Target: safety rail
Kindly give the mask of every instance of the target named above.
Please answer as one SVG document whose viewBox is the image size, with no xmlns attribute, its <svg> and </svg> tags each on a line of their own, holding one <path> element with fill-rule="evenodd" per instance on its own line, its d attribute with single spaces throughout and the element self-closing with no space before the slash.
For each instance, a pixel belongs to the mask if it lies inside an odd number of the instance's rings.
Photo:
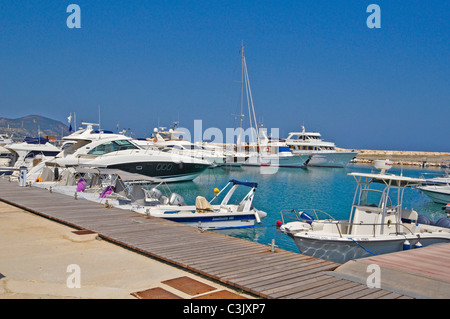
<svg viewBox="0 0 450 319">
<path fill-rule="evenodd" d="M 324 229 L 331 224 L 331 227 L 327 227 L 327 231 L 333 232 L 334 226 L 341 239 L 344 233 L 346 235 L 351 235 L 352 227 L 356 226 L 361 228 L 371 227 L 371 232 L 360 232 L 362 234 L 375 237 L 387 234 L 381 234 L 377 233 L 377 226 L 386 226 L 394 231 L 388 234 L 403 235 L 409 233 L 413 234 L 413 231 L 409 228 L 412 224 L 397 223 L 389 221 L 385 223 L 353 223 L 346 220 L 337 220 L 327 213 L 317 209 L 285 209 L 281 211 L 282 224 L 295 221 L 307 223 L 311 225 L 312 230 L 317 229 Z M 320 218 L 320 216 L 325 216 L 325 218 Z M 400 228 L 405 231 L 400 232 Z M 306 213 L 309 217 L 303 214 Z"/>
</svg>

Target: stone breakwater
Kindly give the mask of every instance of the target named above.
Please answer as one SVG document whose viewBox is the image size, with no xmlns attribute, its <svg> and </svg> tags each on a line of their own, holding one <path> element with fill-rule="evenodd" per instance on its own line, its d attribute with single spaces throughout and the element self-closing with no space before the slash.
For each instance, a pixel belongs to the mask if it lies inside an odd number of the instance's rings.
<svg viewBox="0 0 450 319">
<path fill-rule="evenodd" d="M 394 165 L 423 166 L 438 167 L 443 167 L 447 168 L 450 167 L 450 152 L 431 152 L 409 151 L 376 150 L 354 149 L 355 150 L 337 149 L 339 151 L 355 151 L 359 153 L 353 161 L 354 163 L 365 163 L 372 164 L 374 160 L 383 159 L 388 159 L 394 163 Z"/>
</svg>

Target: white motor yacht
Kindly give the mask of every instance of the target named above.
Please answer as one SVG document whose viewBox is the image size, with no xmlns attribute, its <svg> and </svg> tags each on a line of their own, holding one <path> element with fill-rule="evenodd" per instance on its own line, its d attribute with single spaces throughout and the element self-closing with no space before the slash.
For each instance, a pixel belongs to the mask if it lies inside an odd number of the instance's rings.
<svg viewBox="0 0 450 319">
<path fill-rule="evenodd" d="M 29 171 L 35 167 L 40 166 L 42 162 L 55 157 L 61 150 L 60 148 L 48 142 L 48 140 L 44 138 L 31 138 L 27 137 L 21 142 L 9 144 L 2 146 L 11 153 L 9 167 L 2 167 L 2 171 L 12 170 L 11 178 L 16 178 L 19 174 L 18 170 L 22 167 L 25 167 Z"/>
<path fill-rule="evenodd" d="M 294 154 L 299 154 L 306 155 L 304 154 L 312 155 L 310 160 L 307 166 L 343 167 L 346 166 L 352 159 L 356 157 L 357 152 L 337 152 L 334 142 L 328 142 L 323 140 L 320 133 L 316 132 L 306 132 L 304 126 L 302 126 L 302 132 L 290 132 L 286 139 L 286 143 Z"/>
<path fill-rule="evenodd" d="M 93 129 L 94 123 L 81 123 L 87 127 L 77 131 L 70 135 L 62 139 L 73 143 L 65 148 L 53 159 L 45 162 L 46 166 L 51 168 L 58 167 L 64 168 L 68 167 L 79 166 L 119 169 L 127 172 L 139 174 L 152 177 L 164 179 L 169 182 L 192 180 L 209 167 L 211 164 L 206 161 L 186 156 L 169 154 L 159 151 L 151 149 L 143 149 L 130 137 L 120 134 Z"/>
<path fill-rule="evenodd" d="M 175 130 L 178 123 L 176 122 L 170 130 L 166 131 L 155 128 L 154 131 L 154 137 L 150 141 L 157 147 L 163 151 L 172 153 L 202 159 L 211 162 L 215 166 L 222 166 L 225 162 L 225 157 L 224 153 L 214 149 L 208 149 L 199 143 L 193 143 L 181 137 L 185 133 L 180 131 Z"/>
<path fill-rule="evenodd" d="M 246 166 L 264 166 L 279 167 L 298 168 L 302 168 L 306 166 L 310 159 L 310 155 L 294 155 L 285 142 L 278 140 L 272 140 L 268 138 L 265 130 L 260 128 L 259 132 L 260 134 L 257 143 L 248 143 L 240 146 L 241 152 L 236 153 L 237 157 L 240 153 L 242 157 L 246 157 L 246 161 L 241 165 Z"/>
<path fill-rule="evenodd" d="M 420 185 L 421 179 L 412 178 L 388 174 L 384 171 L 391 167 L 392 162 L 375 161 L 376 168 L 383 170 L 379 174 L 367 173 L 349 173 L 356 179 L 357 185 L 349 220 L 336 220 L 329 214 L 316 210 L 293 210 L 282 212 L 283 225 L 279 228 L 293 239 L 301 253 L 311 256 L 344 264 L 348 260 L 377 255 L 441 243 L 450 243 L 450 219 L 445 216 L 433 224 L 421 223 L 421 218 L 416 211 L 403 208 L 403 195 L 406 188 Z M 289 217 L 295 217 L 296 221 L 288 222 Z"/>
</svg>

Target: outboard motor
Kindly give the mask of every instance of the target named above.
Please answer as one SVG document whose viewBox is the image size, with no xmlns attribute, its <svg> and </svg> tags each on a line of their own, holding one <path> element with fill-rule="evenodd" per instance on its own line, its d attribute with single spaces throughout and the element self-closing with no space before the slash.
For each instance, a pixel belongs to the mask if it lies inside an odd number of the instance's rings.
<svg viewBox="0 0 450 319">
<path fill-rule="evenodd" d="M 441 208 L 445 211 L 445 214 L 446 212 L 448 218 L 450 218 L 450 203 L 449 203 L 445 206 Z"/>
<path fill-rule="evenodd" d="M 169 202 L 170 205 L 181 206 L 185 206 L 186 204 L 182 196 L 176 193 L 172 193 L 170 197 Z"/>
<path fill-rule="evenodd" d="M 151 200 L 155 200 L 159 201 L 162 195 L 162 192 L 158 189 L 156 188 L 152 188 L 152 189 L 146 192 L 147 199 Z"/>
<path fill-rule="evenodd" d="M 440 218 L 435 224 L 435 226 L 447 228 L 450 228 L 450 218 L 444 217 Z"/>
<path fill-rule="evenodd" d="M 157 205 L 161 203 L 162 193 L 159 189 L 153 188 L 150 190 L 145 191 L 146 196 L 145 201 L 151 205 L 153 206 Z"/>
<path fill-rule="evenodd" d="M 431 225 L 433 225 L 434 224 L 432 220 L 425 216 L 421 215 L 419 215 L 417 221 L 418 224 Z"/>
</svg>

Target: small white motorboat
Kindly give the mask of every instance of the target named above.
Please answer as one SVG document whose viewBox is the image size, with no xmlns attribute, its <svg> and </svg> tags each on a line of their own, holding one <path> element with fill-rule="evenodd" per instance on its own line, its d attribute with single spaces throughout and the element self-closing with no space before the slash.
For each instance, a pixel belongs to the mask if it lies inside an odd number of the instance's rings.
<svg viewBox="0 0 450 319">
<path fill-rule="evenodd" d="M 444 175 L 442 176 L 429 179 L 425 179 L 420 186 L 415 187 L 425 194 L 431 199 L 435 202 L 441 204 L 446 204 L 450 203 L 450 170 L 444 170 Z"/>
<path fill-rule="evenodd" d="M 416 211 L 403 208 L 403 196 L 406 188 L 419 185 L 424 180 L 384 173 L 393 165 L 391 161 L 375 161 L 375 167 L 382 170 L 379 174 L 354 172 L 349 174 L 355 178 L 357 185 L 349 220 L 336 220 L 330 215 L 317 210 L 291 210 L 282 212 L 283 221 L 280 229 L 294 240 L 301 253 L 311 256 L 344 264 L 348 260 L 377 255 L 441 243 L 450 243 L 450 219 L 446 217 L 441 218 L 435 223 L 422 223 L 422 219 Z M 294 217 L 296 221 L 288 222 L 289 217 Z"/>
<path fill-rule="evenodd" d="M 196 197 L 195 205 L 186 205 L 185 201 L 179 194 L 173 193 L 168 197 L 164 196 L 160 190 L 156 188 L 146 191 L 146 197 L 145 201 L 150 204 L 138 207 L 133 209 L 134 211 L 145 214 L 148 216 L 158 217 L 186 224 L 204 229 L 215 229 L 234 228 L 251 227 L 258 223 L 268 215 L 266 213 L 253 207 L 253 201 L 255 192 L 257 187 L 257 183 L 239 181 L 232 179 L 221 190 L 215 189 L 216 195 L 212 200 L 207 201 L 205 197 L 201 196 Z M 245 186 L 250 188 L 249 192 L 236 204 L 231 204 L 231 199 L 236 190 L 240 186 Z M 214 205 L 212 202 L 228 189 L 228 191 L 219 204 Z"/>
<path fill-rule="evenodd" d="M 424 193 L 435 202 L 441 204 L 445 204 L 450 203 L 450 185 L 422 185 L 417 187 L 420 191 Z"/>
</svg>

